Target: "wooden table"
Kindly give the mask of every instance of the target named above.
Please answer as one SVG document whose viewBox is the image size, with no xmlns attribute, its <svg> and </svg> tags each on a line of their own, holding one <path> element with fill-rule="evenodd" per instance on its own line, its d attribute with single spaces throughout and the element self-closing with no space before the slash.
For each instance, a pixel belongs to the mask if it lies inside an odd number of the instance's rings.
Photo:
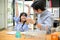
<svg viewBox="0 0 60 40">
<path fill-rule="evenodd" d="M 4 31 L 0 31 L 0 40 L 39 40 L 36 38 L 26 38 L 23 34 L 21 38 L 18 39 L 14 36 L 16 35 L 9 35 L 5 33 L 9 31 L 5 30 L 2 30 Z M 47 39 L 45 40 L 51 40 L 51 35 L 49 34 L 50 35 L 46 35 L 46 37 Z"/>
</svg>

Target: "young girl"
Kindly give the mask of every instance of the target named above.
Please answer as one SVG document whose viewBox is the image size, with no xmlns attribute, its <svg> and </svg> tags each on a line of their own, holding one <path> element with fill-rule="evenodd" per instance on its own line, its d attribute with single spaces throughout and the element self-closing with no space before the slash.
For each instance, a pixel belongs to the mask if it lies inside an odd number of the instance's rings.
<svg viewBox="0 0 60 40">
<path fill-rule="evenodd" d="M 20 13 L 20 16 L 17 15 L 19 15 L 18 12 L 18 6 L 16 2 L 16 17 L 15 15 L 14 19 L 16 23 L 15 28 L 14 26 L 14 30 L 24 32 L 22 31 L 26 31 L 30 28 L 28 28 L 28 24 L 29 24 L 27 20 L 26 21 L 27 15 L 28 17 L 30 13 L 30 9 L 28 9 L 28 14 L 24 12 Z M 27 4 L 26 6 L 29 8 L 29 6 Z"/>
<path fill-rule="evenodd" d="M 19 17 L 14 17 L 16 24 L 14 30 L 19 31 L 23 31 L 21 32 L 26 31 L 30 28 L 28 28 L 28 24 L 26 20 L 27 16 L 27 14 L 23 12 L 22 12 Z"/>
</svg>

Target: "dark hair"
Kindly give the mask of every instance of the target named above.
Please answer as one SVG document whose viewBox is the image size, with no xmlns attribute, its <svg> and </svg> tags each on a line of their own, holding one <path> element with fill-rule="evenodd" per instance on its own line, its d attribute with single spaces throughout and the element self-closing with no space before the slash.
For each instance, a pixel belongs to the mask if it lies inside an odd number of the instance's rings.
<svg viewBox="0 0 60 40">
<path fill-rule="evenodd" d="M 21 13 L 20 14 L 20 23 L 21 21 L 21 16 L 23 16 L 23 14 L 26 18 L 27 17 L 27 13 L 23 12 Z"/>
<path fill-rule="evenodd" d="M 36 1 L 30 6 L 34 8 L 33 9 L 37 10 L 40 9 L 43 11 L 45 10 L 45 2 L 43 0 L 40 0 Z"/>
</svg>

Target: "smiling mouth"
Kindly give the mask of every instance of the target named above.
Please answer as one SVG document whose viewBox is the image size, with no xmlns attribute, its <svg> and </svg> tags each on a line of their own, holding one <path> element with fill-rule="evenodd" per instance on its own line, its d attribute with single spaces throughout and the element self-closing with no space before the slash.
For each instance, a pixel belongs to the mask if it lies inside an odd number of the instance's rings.
<svg viewBox="0 0 60 40">
<path fill-rule="evenodd" d="M 26 18 L 21 18 L 24 19 Z"/>
</svg>

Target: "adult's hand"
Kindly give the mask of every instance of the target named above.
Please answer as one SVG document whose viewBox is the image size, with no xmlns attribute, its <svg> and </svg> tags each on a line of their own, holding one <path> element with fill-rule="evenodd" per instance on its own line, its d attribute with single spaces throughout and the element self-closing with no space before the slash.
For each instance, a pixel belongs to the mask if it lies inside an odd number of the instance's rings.
<svg viewBox="0 0 60 40">
<path fill-rule="evenodd" d="M 35 22 L 32 18 L 28 18 L 25 20 L 29 23 L 34 24 Z"/>
</svg>

